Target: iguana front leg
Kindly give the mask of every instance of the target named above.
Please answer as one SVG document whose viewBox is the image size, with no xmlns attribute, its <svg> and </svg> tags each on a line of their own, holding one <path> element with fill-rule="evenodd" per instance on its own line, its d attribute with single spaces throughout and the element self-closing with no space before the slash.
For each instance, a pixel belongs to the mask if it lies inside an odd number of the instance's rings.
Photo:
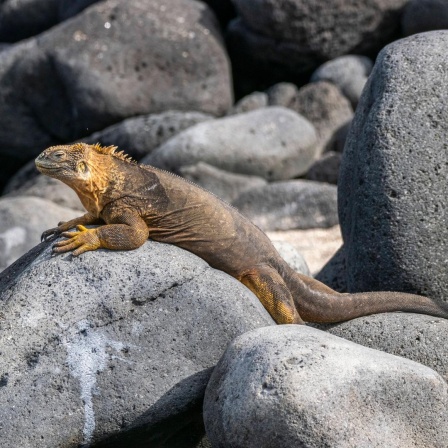
<svg viewBox="0 0 448 448">
<path fill-rule="evenodd" d="M 82 216 L 71 220 L 66 222 L 59 222 L 57 227 L 49 229 L 43 232 L 41 236 L 41 241 L 51 241 L 55 239 L 63 233 L 67 231 L 80 225 L 84 226 L 87 225 L 100 224 L 105 222 L 101 219 L 89 213 L 87 213 Z"/>
<path fill-rule="evenodd" d="M 113 209 L 102 215 L 107 224 L 93 229 L 88 229 L 81 225 L 77 225 L 77 231 L 71 232 L 63 232 L 61 235 L 69 239 L 56 242 L 53 247 L 54 253 L 62 253 L 72 251 L 73 256 L 77 256 L 87 251 L 95 250 L 101 248 L 105 248 L 115 250 L 129 250 L 138 248 L 148 239 L 149 233 L 148 227 L 144 221 L 134 209 L 125 209 L 115 214 Z"/>
</svg>

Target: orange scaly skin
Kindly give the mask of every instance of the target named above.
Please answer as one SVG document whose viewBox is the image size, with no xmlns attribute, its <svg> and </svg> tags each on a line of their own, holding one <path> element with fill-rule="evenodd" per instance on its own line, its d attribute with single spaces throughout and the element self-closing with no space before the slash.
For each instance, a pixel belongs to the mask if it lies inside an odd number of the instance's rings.
<svg viewBox="0 0 448 448">
<path fill-rule="evenodd" d="M 170 173 L 148 166 L 138 165 L 114 147 L 78 143 L 73 145 L 49 147 L 36 158 L 36 166 L 43 174 L 59 179 L 74 189 L 87 210 L 87 214 L 43 232 L 42 238 L 46 240 L 62 235 L 68 239 L 54 243 L 53 250 L 57 253 L 72 251 L 76 257 L 86 251 L 102 248 L 117 250 L 130 250 L 140 247 L 148 238 L 181 247 L 201 257 L 213 267 L 233 276 L 253 291 L 277 323 L 337 322 L 375 313 L 391 311 L 406 311 L 448 317 L 447 307 L 436 303 L 425 297 L 411 294 L 391 292 L 379 292 L 352 294 L 339 294 L 316 280 L 294 272 L 280 256 L 265 234 L 235 209 L 205 190 Z M 101 224 L 98 228 L 88 229 L 84 225 Z M 68 231 L 76 226 L 77 231 Z"/>
</svg>

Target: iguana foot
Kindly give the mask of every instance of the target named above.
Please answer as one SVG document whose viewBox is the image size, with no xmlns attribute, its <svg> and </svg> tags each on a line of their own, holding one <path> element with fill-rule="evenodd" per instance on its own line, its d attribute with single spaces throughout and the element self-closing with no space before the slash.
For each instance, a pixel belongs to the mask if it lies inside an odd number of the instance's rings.
<svg viewBox="0 0 448 448">
<path fill-rule="evenodd" d="M 46 241 L 52 241 L 61 235 L 62 231 L 57 227 L 46 230 L 42 233 L 41 238 L 41 242 Z"/>
<path fill-rule="evenodd" d="M 53 253 L 62 253 L 74 250 L 71 255 L 77 256 L 87 251 L 95 250 L 101 247 L 101 243 L 97 233 L 96 229 L 89 229 L 81 225 L 76 225 L 77 231 L 61 233 L 61 236 L 68 238 L 67 240 L 59 241 L 53 245 Z"/>
</svg>

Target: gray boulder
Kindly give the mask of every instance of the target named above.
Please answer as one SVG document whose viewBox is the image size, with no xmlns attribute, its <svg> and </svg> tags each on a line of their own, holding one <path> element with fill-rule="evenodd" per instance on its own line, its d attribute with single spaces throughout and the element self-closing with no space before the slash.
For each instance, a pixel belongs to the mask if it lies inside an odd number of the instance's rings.
<svg viewBox="0 0 448 448">
<path fill-rule="evenodd" d="M 271 183 L 263 187 L 253 189 L 241 194 L 232 204 L 234 206 L 264 231 L 277 230 L 325 228 L 338 224 L 337 207 L 337 189 L 334 185 L 304 180 L 293 180 L 289 181 Z"/>
<path fill-rule="evenodd" d="M 141 162 L 172 171 L 177 171 L 180 167 L 197 163 L 201 161 L 230 172 L 259 176 L 269 180 L 289 179 L 306 172 L 314 159 L 316 152 L 316 135 L 313 125 L 307 120 L 289 109 L 278 107 L 269 107 L 245 113 L 198 124 L 182 132 L 168 141 L 142 160 Z"/>
<path fill-rule="evenodd" d="M 40 238 L 43 231 L 56 226 L 59 221 L 67 221 L 81 215 L 80 211 L 76 211 L 57 205 L 50 201 L 35 197 L 16 197 L 6 198 L 0 198 L 0 222 L 3 224 L 0 232 L 0 272 L 33 247 L 40 242 Z"/>
<path fill-rule="evenodd" d="M 293 110 L 297 110 L 298 94 L 298 88 L 293 83 L 282 82 L 274 85 L 267 90 L 268 100 L 270 106 L 280 106 L 292 109 Z"/>
<path fill-rule="evenodd" d="M 343 244 L 333 256 L 320 270 L 315 276 L 316 279 L 335 290 L 341 293 L 348 292 L 347 285 L 347 278 L 345 246 Z"/>
<path fill-rule="evenodd" d="M 108 0 L 91 6 L 72 19 L 62 23 L 36 38 L 29 39 L 0 54 L 0 113 L 3 118 L 0 128 L 0 152 L 24 160 L 31 158 L 51 144 L 76 140 L 132 116 L 159 112 L 173 109 L 204 112 L 219 115 L 225 113 L 233 102 L 228 60 L 214 15 L 204 3 L 188 0 L 172 0 L 168 8 L 163 0 Z"/>
<path fill-rule="evenodd" d="M 446 180 L 447 165 L 448 117 L 445 87 L 448 82 L 448 32 L 440 31 L 415 35 L 391 44 L 381 52 L 359 103 L 346 144 L 341 165 L 338 193 L 340 221 L 346 248 L 347 279 L 349 291 L 389 290 L 416 292 L 438 300 L 447 301 L 448 273 L 446 266 L 448 251 L 448 228 L 446 224 L 448 188 Z"/>
<path fill-rule="evenodd" d="M 297 98 L 297 106 L 296 111 L 310 121 L 314 126 L 316 130 L 318 138 L 318 154 L 322 153 L 332 145 L 336 132 L 351 122 L 353 115 L 353 110 L 349 101 L 341 92 L 338 87 L 331 83 L 326 81 L 320 81 L 306 85 L 299 90 Z"/>
<path fill-rule="evenodd" d="M 309 74 L 325 61 L 347 54 L 374 54 L 386 44 L 399 36 L 401 12 L 408 0 L 311 0 L 234 0 L 240 18 L 231 22 L 228 29 L 228 44 L 236 76 L 236 85 L 238 90 L 243 83 L 243 91 L 249 86 L 260 89 L 260 83 L 271 85 L 275 82 L 295 79 Z"/>
<path fill-rule="evenodd" d="M 268 106 L 268 95 L 263 92 L 252 92 L 252 93 L 240 99 L 229 111 L 228 115 L 234 115 L 259 109 Z"/>
<path fill-rule="evenodd" d="M 265 448 L 282 447 L 327 447 L 350 448 L 368 447 L 377 448 L 389 447 L 398 448 L 445 447 L 448 434 L 447 426 L 448 386 L 441 376 L 431 369 L 409 360 L 370 349 L 306 326 L 287 325 L 270 328 L 261 328 L 242 335 L 232 342 L 215 369 L 207 387 L 204 403 L 204 418 L 207 434 L 213 447 Z"/>
<path fill-rule="evenodd" d="M 341 91 L 350 101 L 353 107 L 356 108 L 363 89 L 369 75 L 373 66 L 372 60 L 368 57 L 355 55 L 346 55 L 334 59 L 323 64 L 311 75 L 311 82 L 324 81 L 328 81 L 336 85 Z"/>
<path fill-rule="evenodd" d="M 150 153 L 156 148 L 173 136 L 182 131 L 198 123 L 209 120 L 214 117 L 207 114 L 195 112 L 167 111 L 161 113 L 129 118 L 123 121 L 82 139 L 82 141 L 92 144 L 98 142 L 106 146 L 112 145 L 117 146 L 137 160 L 139 160 Z"/>
<path fill-rule="evenodd" d="M 403 34 L 407 36 L 418 33 L 435 30 L 448 29 L 448 3 L 444 0 L 410 0 L 405 7 L 402 17 L 402 26 Z"/>
<path fill-rule="evenodd" d="M 244 192 L 253 188 L 265 186 L 268 182 L 261 177 L 237 174 L 221 170 L 213 166 L 200 161 L 195 165 L 184 166 L 179 169 L 180 174 L 185 178 L 199 185 L 229 203 L 238 197 Z"/>
<path fill-rule="evenodd" d="M 85 210 L 75 191 L 60 181 L 40 174 L 36 175 L 38 176 L 33 177 L 18 188 L 5 195 L 5 197 L 30 196 L 38 197 L 55 203 L 63 207 L 75 210 L 82 210 L 85 214 Z"/>
<path fill-rule="evenodd" d="M 323 154 L 319 159 L 315 161 L 306 174 L 306 178 L 310 180 L 329 183 L 337 185 L 339 176 L 339 171 L 342 155 L 338 152 L 330 151 Z"/>
<path fill-rule="evenodd" d="M 338 324 L 322 327 L 328 332 L 361 345 L 406 358 L 425 365 L 438 372 L 448 382 L 448 359 L 447 354 L 448 320 L 430 316 L 408 313 L 385 313 L 360 318 Z"/>
<path fill-rule="evenodd" d="M 203 395 L 212 369 L 231 340 L 240 334 L 260 326 L 272 325 L 273 321 L 253 294 L 239 282 L 220 271 L 213 270 L 201 259 L 176 247 L 148 241 L 144 246 L 134 251 L 94 251 L 73 259 L 72 255 L 52 256 L 49 244 L 43 243 L 0 275 L 0 310 L 1 314 L 0 341 L 2 352 L 0 363 L 0 414 L 2 446 L 28 448 L 45 448 L 89 446 L 122 447 L 195 447 L 204 434 L 201 412 Z"/>
</svg>

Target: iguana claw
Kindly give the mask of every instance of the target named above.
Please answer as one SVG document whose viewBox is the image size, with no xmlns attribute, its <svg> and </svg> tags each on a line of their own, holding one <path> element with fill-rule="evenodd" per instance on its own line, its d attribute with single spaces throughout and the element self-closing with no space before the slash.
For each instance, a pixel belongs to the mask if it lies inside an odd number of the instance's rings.
<svg viewBox="0 0 448 448">
<path fill-rule="evenodd" d="M 61 233 L 61 231 L 56 227 L 57 228 L 52 228 L 47 230 L 42 233 L 41 238 L 41 242 L 46 241 L 52 241 L 56 239 Z"/>
</svg>

